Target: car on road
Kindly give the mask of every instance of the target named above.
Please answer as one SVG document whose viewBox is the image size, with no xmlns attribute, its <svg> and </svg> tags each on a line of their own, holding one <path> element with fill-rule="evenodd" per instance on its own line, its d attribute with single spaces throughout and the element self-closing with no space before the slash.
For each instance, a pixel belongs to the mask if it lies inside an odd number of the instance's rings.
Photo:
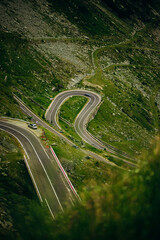
<svg viewBox="0 0 160 240">
<path fill-rule="evenodd" d="M 37 129 L 37 125 L 33 123 L 34 124 L 28 124 L 28 128 L 29 127 L 33 129 Z"/>
<path fill-rule="evenodd" d="M 85 93 L 84 96 L 91 97 L 90 94 Z"/>
<path fill-rule="evenodd" d="M 79 147 L 75 145 L 74 145 L 71 147 L 78 149 Z"/>
</svg>

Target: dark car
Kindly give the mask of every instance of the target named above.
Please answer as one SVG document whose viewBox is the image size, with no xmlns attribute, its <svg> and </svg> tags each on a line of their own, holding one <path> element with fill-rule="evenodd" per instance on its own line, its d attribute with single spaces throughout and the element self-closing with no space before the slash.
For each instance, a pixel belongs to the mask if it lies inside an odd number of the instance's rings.
<svg viewBox="0 0 160 240">
<path fill-rule="evenodd" d="M 79 147 L 75 145 L 74 145 L 71 147 L 78 149 Z"/>
<path fill-rule="evenodd" d="M 84 96 L 90 97 L 90 94 L 85 93 Z"/>
</svg>

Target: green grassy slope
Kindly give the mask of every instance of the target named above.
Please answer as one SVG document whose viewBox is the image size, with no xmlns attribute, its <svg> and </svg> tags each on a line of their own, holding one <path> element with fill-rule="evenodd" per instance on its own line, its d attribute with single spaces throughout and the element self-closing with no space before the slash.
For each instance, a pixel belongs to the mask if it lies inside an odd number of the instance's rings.
<svg viewBox="0 0 160 240">
<path fill-rule="evenodd" d="M 139 169 L 135 170 L 132 174 L 125 174 L 118 177 L 118 182 L 108 187 L 105 185 L 101 187 L 94 182 L 92 182 L 91 186 L 86 186 L 84 191 L 85 201 L 80 206 L 75 208 L 73 212 L 69 212 L 63 217 L 59 218 L 55 224 L 55 229 L 58 229 L 62 223 L 64 227 L 63 232 L 55 231 L 55 239 L 88 239 L 132 239 L 157 239 L 159 236 L 159 217 L 160 211 L 159 202 L 160 196 L 159 192 L 160 182 L 159 178 L 160 164 L 159 160 L 160 152 L 159 137 L 153 144 L 153 145 L 149 150 L 150 152 L 143 155 L 141 164 Z"/>
<path fill-rule="evenodd" d="M 158 42 L 154 37 L 159 28 L 159 21 L 157 16 L 148 23 L 137 23 L 137 20 L 131 19 L 121 18 L 112 11 L 96 1 L 83 1 L 73 0 L 67 2 L 62 0 L 53 2 L 49 1 L 49 11 L 58 12 L 67 18 L 71 23 L 76 25 L 84 35 L 88 35 L 91 39 L 86 39 L 80 35 L 76 39 L 70 32 L 70 40 L 64 37 L 58 41 L 55 37 L 34 39 L 26 40 L 17 33 L 5 33 L 1 31 L 1 40 L 0 44 L 1 52 L 0 60 L 1 68 L 1 106 L 0 111 L 2 115 L 22 117 L 22 113 L 17 107 L 11 97 L 11 92 L 15 92 L 20 97 L 38 114 L 42 117 L 52 97 L 67 87 L 70 80 L 82 74 L 80 78 L 87 77 L 88 83 L 99 85 L 102 91 L 93 86 L 93 90 L 98 91 L 103 97 L 104 102 L 101 106 L 96 117 L 89 125 L 89 130 L 100 139 L 118 147 L 132 155 L 141 153 L 141 148 L 147 147 L 148 140 L 156 133 L 159 128 L 159 112 L 157 98 L 159 86 L 159 57 Z M 49 27 L 53 20 L 45 14 L 43 18 Z M 75 66 L 74 63 L 78 58 L 87 68 L 82 70 L 82 66 L 77 62 Z M 74 87 L 86 87 L 83 81 L 79 81 L 78 85 L 74 84 Z M 56 50 L 59 44 L 59 50 L 63 52 L 58 56 Z M 89 78 L 88 73 L 92 73 L 92 77 Z M 67 59 L 69 53 L 73 54 Z M 16 112 L 12 110 L 15 105 Z M 65 52 L 68 47 L 70 52 Z M 139 134 L 135 134 L 138 128 Z M 85 52 L 81 54 L 83 48 Z M 39 12 L 37 5 L 36 8 Z"/>
<path fill-rule="evenodd" d="M 54 0 L 49 0 L 47 1 L 51 4 L 51 8 L 65 14 L 66 17 L 79 28 L 81 29 L 81 31 L 88 35 L 88 36 L 97 38 L 106 36 L 115 35 L 116 35 L 116 38 L 122 37 L 123 34 L 126 33 L 126 29 L 122 28 L 123 27 L 119 24 L 117 27 L 114 23 L 113 19 L 112 19 L 104 14 L 94 5 L 92 1 L 71 0 L 71 1 L 60 0 L 52 1 Z"/>
<path fill-rule="evenodd" d="M 26 174 L 26 170 L 22 167 L 23 163 L 18 159 L 22 156 L 19 152 L 15 157 L 15 149 L 19 150 L 11 137 L 6 137 L 7 148 L 4 142 L 2 143 L 4 153 L 8 149 L 12 149 L 12 159 L 6 153 L 1 156 L 1 166 L 2 172 L 1 177 L 5 184 L 0 186 L 2 195 L 1 208 L 3 212 L 3 227 L 1 227 L 1 236 L 7 239 L 65 239 L 106 239 L 141 239 L 157 239 L 159 235 L 159 216 L 160 212 L 159 203 L 159 189 L 160 185 L 159 178 L 160 165 L 159 160 L 160 154 L 159 137 L 155 140 L 150 148 L 148 153 L 144 153 L 141 157 L 141 163 L 138 169 L 132 172 L 115 173 L 114 180 L 111 185 L 99 183 L 93 180 L 86 184 L 83 188 L 81 196 L 83 198 L 83 202 L 66 211 L 64 214 L 58 216 L 55 222 L 50 222 L 45 211 L 37 203 L 35 194 L 30 186 L 28 176 L 24 179 L 21 178 L 22 174 Z M 50 141 L 53 136 L 46 135 Z M 10 231 L 7 229 L 10 224 Z M 3 157 L 8 160 L 3 161 Z M 89 174 L 93 174 L 90 170 Z M 17 159 L 19 163 L 17 165 Z M 9 180 L 10 184 L 7 183 Z"/>
<path fill-rule="evenodd" d="M 1 104 L 0 111 L 1 115 L 16 116 L 21 116 L 21 113 L 16 113 L 12 110 L 15 103 L 12 98 L 12 92 L 14 92 L 22 98 L 27 101 L 26 97 L 30 98 L 44 108 L 48 107 L 50 101 L 50 97 L 53 97 L 52 87 L 55 92 L 65 88 L 68 82 L 68 80 L 76 71 L 71 64 L 66 63 L 59 59 L 55 56 L 51 61 L 45 56 L 38 51 L 33 43 L 25 39 L 21 36 L 16 33 L 8 33 L 0 32 L 0 49 L 1 53 L 0 58 L 0 69 L 1 67 L 0 80 Z M 30 101 L 26 103 L 28 103 L 34 108 L 35 103 Z M 56 66 L 52 64 L 56 60 Z M 35 111 L 39 112 L 36 108 Z M 16 107 L 16 108 L 18 112 L 18 108 Z"/>
<path fill-rule="evenodd" d="M 35 191 L 24 162 L 23 155 L 24 154 L 18 142 L 11 136 L 0 130 L 0 168 L 1 172 L 0 177 L 0 207 L 1 213 L 0 232 L 2 239 L 26 239 L 31 238 L 42 239 L 46 238 L 50 240 L 53 236 L 53 222 L 45 204 L 40 205 L 40 203 Z M 86 154 L 75 148 L 67 144 L 46 130 L 44 130 L 41 138 L 44 145 L 53 144 L 53 147 L 69 177 L 79 194 L 83 191 L 84 185 L 88 185 L 93 181 L 100 183 L 111 184 L 120 170 L 116 167 L 111 166 L 100 162 L 90 157 Z"/>
<path fill-rule="evenodd" d="M 119 173 L 123 170 L 115 166 L 108 165 L 107 163 L 101 162 L 91 157 L 86 153 L 83 152 L 79 149 L 74 148 L 74 147 L 67 144 L 54 135 L 48 131 L 44 129 L 44 136 L 42 136 L 42 140 L 46 139 L 48 145 L 53 145 L 53 148 L 61 162 L 69 177 L 80 195 L 82 191 L 84 186 L 89 184 L 92 180 L 100 184 L 101 183 L 111 184 L 114 180 L 115 175 Z"/>
<path fill-rule="evenodd" d="M 159 60 L 159 43 L 153 40 L 153 36 L 150 32 L 154 32 L 154 25 L 150 25 L 145 29 L 141 31 L 131 39 L 125 43 L 103 47 L 95 51 L 93 55 L 95 60 L 96 70 L 95 75 L 87 80 L 94 84 L 98 84 L 103 88 L 102 92 L 104 96 L 104 102 L 101 106 L 98 113 L 95 118 L 89 125 L 89 130 L 98 137 L 105 141 L 109 141 L 113 145 L 118 146 L 132 154 L 132 151 L 138 153 L 142 146 L 145 147 L 152 135 L 159 131 L 159 125 L 160 113 L 157 100 L 157 95 L 159 91 L 160 82 L 159 79 L 160 75 Z"/>
<path fill-rule="evenodd" d="M 74 128 L 74 123 L 75 119 L 78 114 L 82 109 L 86 103 L 87 101 L 86 97 L 74 96 L 70 98 L 65 102 L 64 102 L 60 109 L 59 117 L 59 121 L 60 125 L 63 130 L 65 135 L 69 137 L 75 144 L 79 144 L 80 145 L 84 144 L 82 140 L 78 134 L 76 132 Z"/>
<path fill-rule="evenodd" d="M 160 56 L 159 51 L 160 43 L 159 39 L 160 33 L 159 17 L 157 13 L 159 5 L 157 0 L 151 1 L 133 1 L 129 0 L 108 1 L 52 0 L 44 1 L 44 6 L 38 5 L 41 1 L 34 1 L 30 0 L 25 2 L 25 16 L 21 16 L 22 12 L 11 8 L 14 1 L 1 1 L 6 9 L 6 17 L 9 15 L 13 22 L 17 21 L 20 26 L 21 31 L 15 30 L 10 22 L 0 21 L 0 115 L 27 119 L 12 97 L 12 91 L 23 99 L 34 112 L 42 117 L 52 98 L 58 93 L 68 88 L 84 88 L 95 91 L 101 95 L 103 102 L 96 116 L 88 125 L 88 130 L 98 138 L 122 150 L 135 157 L 145 149 L 149 149 L 149 154 L 140 160 L 145 163 L 138 170 L 120 175 L 122 171 L 90 158 L 78 149 L 73 148 L 46 131 L 45 136 L 47 144 L 52 144 L 65 169 L 84 201 L 81 205 L 59 217 L 53 226 L 45 211 L 40 207 L 24 164 L 22 155 L 16 142 L 5 133 L 0 132 L 1 173 L 1 207 L 5 217 L 0 230 L 4 239 L 64 239 L 156 239 L 159 233 L 157 224 L 159 217 L 159 147 L 149 148 L 149 141 L 159 132 L 160 108 L 160 96 L 159 92 L 160 80 Z M 74 98 L 65 102 L 60 113 L 63 119 L 73 123 L 75 116 L 84 104 L 81 98 Z M 61 119 L 60 124 L 70 139 L 81 146 L 81 140 L 67 123 Z M 106 154 L 104 155 L 121 167 L 121 161 Z M 33 33 L 27 36 L 26 26 Z M 33 32 L 32 25 L 36 30 L 43 33 Z M 149 5 L 157 7 L 152 10 Z M 108 187 L 108 183 L 112 185 Z"/>
</svg>

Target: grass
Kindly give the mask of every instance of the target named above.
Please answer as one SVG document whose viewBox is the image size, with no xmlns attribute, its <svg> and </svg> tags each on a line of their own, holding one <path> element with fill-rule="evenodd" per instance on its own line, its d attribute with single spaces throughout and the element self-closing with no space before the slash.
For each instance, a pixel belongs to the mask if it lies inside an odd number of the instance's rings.
<svg viewBox="0 0 160 240">
<path fill-rule="evenodd" d="M 86 104 L 87 100 L 85 97 L 78 96 L 74 96 L 70 98 L 61 106 L 60 111 L 60 117 L 64 118 L 65 119 L 71 123 L 72 124 L 73 124 L 75 119 L 78 114 L 82 109 L 85 104 Z"/>
<path fill-rule="evenodd" d="M 67 239 L 104 239 L 141 239 L 139 240 L 148 239 L 157 239 L 159 232 L 158 222 L 160 210 L 159 203 L 159 190 L 160 185 L 159 176 L 160 165 L 159 160 L 160 154 L 159 139 L 157 139 L 147 153 L 145 153 L 141 159 L 142 162 L 139 168 L 135 170 L 132 174 L 125 173 L 116 177 L 115 183 L 111 186 L 107 186 L 106 184 L 99 186 L 96 182 L 92 182 L 90 185 L 85 187 L 83 191 L 83 196 L 85 197 L 85 201 L 74 209 L 75 210 L 58 219 L 55 223 L 56 229 L 63 223 L 65 227 L 64 232 L 54 234 L 57 238 L 61 237 Z"/>
<path fill-rule="evenodd" d="M 53 143 L 58 145 L 54 149 L 72 181 L 80 191 L 80 195 L 83 200 L 81 204 L 76 205 L 73 209 L 68 209 L 63 215 L 59 215 L 54 223 L 47 216 L 46 210 L 41 208 L 37 202 L 37 197 L 33 188 L 24 164 L 21 160 L 22 154 L 19 150 L 19 145 L 14 139 L 4 132 L 1 133 L 0 138 L 3 153 L 1 156 L 1 168 L 2 172 L 1 177 L 1 192 L 3 199 L 1 207 L 7 215 L 3 215 L 3 221 L 13 220 L 13 226 L 16 231 L 1 229 L 1 234 L 5 239 L 9 239 L 17 237 L 24 239 L 30 238 L 31 240 L 36 235 L 40 240 L 47 236 L 48 239 L 60 239 L 60 237 L 67 239 L 78 239 L 84 239 L 87 230 L 87 239 L 93 239 L 93 235 L 98 239 L 106 239 L 107 236 L 118 240 L 122 233 L 122 238 L 128 239 L 124 233 L 128 233 L 130 239 L 134 239 L 138 235 L 140 239 L 145 239 L 152 235 L 152 239 L 156 239 L 159 234 L 159 229 L 156 225 L 159 214 L 159 176 L 159 139 L 154 142 L 148 153 L 143 154 L 141 158 L 141 164 L 138 169 L 130 173 L 124 172 L 92 159 L 82 153 L 77 148 L 73 151 L 72 147 L 68 145 L 46 130 L 45 135 L 50 144 Z M 138 232 L 137 225 L 138 219 L 142 224 Z M 100 225 L 102 231 L 98 231 Z M 145 232 L 145 236 L 143 238 L 143 232 Z M 63 223 L 63 229 L 60 227 Z M 10 151 L 9 155 L 6 150 Z M 71 227 L 70 221 L 73 222 Z M 4 220 L 4 216 L 8 218 Z M 115 233 L 115 226 L 117 230 Z"/>
<path fill-rule="evenodd" d="M 84 40 L 78 37 L 75 39 L 71 38 L 62 40 L 69 43 L 73 41 L 78 44 L 84 46 L 89 46 L 89 49 L 99 47 L 94 51 L 93 56 L 96 68 L 94 76 L 86 80 L 92 83 L 101 86 L 103 90 L 99 90 L 104 97 L 104 102 L 95 118 L 89 125 L 89 130 L 94 135 L 106 142 L 119 146 L 121 150 L 125 150 L 132 155 L 141 151 L 140 146 L 147 147 L 147 140 L 155 133 L 155 128 L 159 130 L 159 111 L 153 100 L 157 98 L 155 89 L 155 98 L 151 96 L 149 89 L 154 87 L 158 83 L 156 79 L 159 79 L 159 67 L 158 69 L 159 54 L 158 49 L 148 35 L 150 28 L 140 31 L 129 39 L 118 44 L 116 44 L 118 37 L 112 44 L 104 38 L 104 41 L 97 41 L 95 37 L 97 33 L 96 27 L 93 34 L 90 26 L 86 31 L 92 38 Z M 3 90 L 4 83 L 7 90 L 2 92 L 1 99 L 2 103 L 1 114 L 11 116 L 24 117 L 16 105 L 17 113 L 13 113 L 12 109 L 15 104 L 12 100 L 11 93 L 13 91 L 18 92 L 10 86 L 16 86 L 20 91 L 18 94 L 26 104 L 30 106 L 34 112 L 42 117 L 44 116 L 44 111 L 40 107 L 47 108 L 51 98 L 66 87 L 68 79 L 76 73 L 70 63 L 66 63 L 62 60 L 54 56 L 52 58 L 59 62 L 52 72 L 53 65 L 51 61 L 35 50 L 34 40 L 28 41 L 15 34 L 5 33 L 1 33 L 1 40 L 0 45 L 2 53 L 0 57 L 2 72 L 0 77 Z M 79 27 L 88 21 L 97 14 L 97 24 L 99 24 L 99 18 L 111 18 L 104 13 L 99 16 L 100 12 L 95 5 L 93 15 L 84 20 L 82 9 L 90 10 L 92 5 L 73 0 L 69 4 L 60 6 L 60 2 L 56 1 L 54 7 L 65 14 L 74 21 L 73 17 L 74 13 L 69 11 L 68 7 L 80 9 L 78 18 L 80 18 Z M 63 128 L 67 130 L 69 137 L 81 144 L 81 140 L 72 128 L 64 121 L 62 116 L 60 123 Z M 64 118 L 71 118 L 72 114 L 67 107 L 67 102 L 65 106 L 68 113 Z M 140 132 L 140 137 L 135 134 L 136 127 Z M 56 88 L 54 92 L 51 90 L 54 85 Z M 55 40 L 49 37 L 48 41 Z M 117 32 L 117 28 L 111 29 Z M 83 86 L 83 80 L 79 85 Z M 125 122 L 119 126 L 119 122 Z M 91 46 L 92 41 L 94 42 L 94 46 Z M 10 68 L 9 63 L 13 63 Z M 110 111 L 114 111 L 113 116 Z M 122 36 L 124 33 L 118 33 Z M 147 93 L 146 97 L 143 92 Z M 128 32 L 130 28 L 126 28 Z M 142 34 L 144 37 L 142 42 Z M 127 65 L 123 62 L 127 61 Z M 105 128 L 104 132 L 102 124 Z M 14 44 L 11 40 L 14 39 Z M 5 83 L 2 82 L 5 78 Z M 103 26 L 101 30 L 103 33 Z M 14 53 L 16 48 L 16 54 Z"/>
<path fill-rule="evenodd" d="M 112 34 L 114 35 L 117 28 L 113 23 L 113 19 L 111 19 L 108 17 L 101 11 L 96 6 L 89 2 L 83 2 L 79 0 L 72 0 L 66 3 L 66 1 L 64 0 L 57 1 L 59 0 L 54 1 L 54 5 L 52 0 L 48 0 L 48 1 L 51 5 L 52 9 L 64 14 L 68 19 L 71 23 L 75 24 L 82 32 L 89 36 L 95 37 L 96 38 L 99 36 L 104 36 Z M 124 28 L 121 34 L 118 32 L 117 36 L 118 35 L 122 35 L 123 31 L 125 32 Z"/>
<path fill-rule="evenodd" d="M 77 96 L 73 96 L 70 98 L 61 106 L 59 114 L 59 121 L 60 125 L 63 130 L 63 133 L 77 145 L 80 146 L 85 145 L 85 144 L 81 138 L 77 133 L 74 128 L 74 122 L 78 114 L 82 109 L 87 102 L 87 98 L 85 97 Z"/>
<path fill-rule="evenodd" d="M 53 233 L 52 228 L 53 226 L 47 209 L 40 206 L 39 201 L 23 160 L 23 153 L 19 144 L 14 138 L 4 132 L 0 131 L 0 138 L 1 147 L 0 162 L 1 173 L 0 195 L 1 201 L 0 205 L 3 215 L 1 222 L 5 223 L 7 222 L 11 227 L 10 229 L 0 226 L 1 236 L 6 239 L 23 238 L 23 239 L 32 238 L 36 231 L 36 236 L 40 239 L 44 239 L 44 236 L 50 237 Z M 119 169 L 105 164 L 91 158 L 80 150 L 72 147 L 48 131 L 44 129 L 44 137 L 42 137 L 44 144 L 54 144 L 53 147 L 62 164 L 69 176 L 69 177 L 78 191 L 81 192 L 85 184 L 87 184 L 93 180 L 99 183 L 111 183 Z M 34 233 L 32 230 L 34 225 Z M 13 231 L 14 228 L 17 232 Z M 39 229 L 38 226 L 42 226 Z M 27 233 L 26 230 L 26 225 L 27 227 Z"/>
<path fill-rule="evenodd" d="M 82 147 L 85 149 L 87 149 L 96 153 L 103 156 L 105 151 L 99 150 L 91 146 L 82 140 L 76 132 L 74 128 L 74 121 L 76 117 L 83 107 L 86 104 L 87 100 L 85 97 L 77 96 L 72 96 L 74 97 L 70 98 L 61 106 L 59 115 L 59 119 L 60 125 L 64 131 L 62 132 L 77 145 L 80 147 Z M 114 158 L 115 157 L 111 156 L 113 162 L 116 161 L 115 163 L 119 166 L 128 168 L 127 164 L 125 163 L 121 160 L 114 159 Z M 125 148 L 122 149 L 125 150 Z"/>
<path fill-rule="evenodd" d="M 75 187 L 78 191 L 79 192 L 81 192 L 83 187 L 91 181 L 93 180 L 97 182 L 98 183 L 102 183 L 104 182 L 111 183 L 114 178 L 114 174 L 119 171 L 119 169 L 115 167 L 106 164 L 90 157 L 83 152 L 79 149 L 76 149 L 66 143 L 45 129 L 44 130 L 44 136 L 45 136 L 47 140 L 47 144 L 52 145 L 53 145 L 53 148 L 56 153 L 62 164 L 62 165 L 68 174 L 70 179 Z"/>
<path fill-rule="evenodd" d="M 84 143 L 80 136 L 78 135 L 73 126 L 70 126 L 65 122 L 61 120 L 59 120 L 61 126 L 63 130 L 63 134 L 65 135 L 73 142 L 77 145 L 79 146 L 84 145 Z"/>
<path fill-rule="evenodd" d="M 80 34 L 75 39 L 69 30 L 65 32 L 67 37 L 58 40 L 67 44 L 77 44 L 77 49 L 84 48 L 89 55 L 90 62 L 77 53 L 73 53 L 89 66 L 85 74 L 92 73 L 92 77 L 86 79 L 91 83 L 100 85 L 102 90 L 97 89 L 103 98 L 103 103 L 94 119 L 89 123 L 88 130 L 98 138 L 126 152 L 132 156 L 139 155 L 143 148 L 149 148 L 149 152 L 141 160 L 142 164 L 140 168 L 128 173 L 122 174 L 122 169 L 116 168 L 91 158 L 79 149 L 75 149 L 44 129 L 45 144 L 53 144 L 54 149 L 71 180 L 83 199 L 83 204 L 60 216 L 53 225 L 50 220 L 45 209 L 41 208 L 23 160 L 23 156 L 18 143 L 11 137 L 5 133 L 1 132 L 0 137 L 1 162 L 0 191 L 1 196 L 0 207 L 3 211 L 3 223 L 0 227 L 1 234 L 3 239 L 36 239 L 68 239 L 158 239 L 159 233 L 158 223 L 159 215 L 159 148 L 157 142 L 151 150 L 148 143 L 159 130 L 160 112 L 158 108 L 159 70 L 159 43 L 156 39 L 154 32 L 158 31 L 159 23 L 158 16 L 149 23 L 144 22 L 145 27 L 133 19 L 118 18 L 114 13 L 118 11 L 113 8 L 111 13 L 101 9 L 90 1 L 72 0 L 68 1 L 62 0 L 48 0 L 50 9 L 66 16 L 70 22 L 78 27 Z M 44 112 L 41 107 L 47 108 L 50 98 L 66 88 L 70 79 L 81 73 L 77 67 L 61 58 L 53 55 L 47 56 L 40 51 L 41 46 L 47 43 L 53 44 L 57 39 L 50 38 L 46 39 L 33 39 L 28 41 L 16 33 L 0 32 L 0 99 L 1 103 L 0 114 L 12 117 L 26 118 L 12 98 L 13 90 L 36 113 L 43 118 Z M 62 107 L 62 118 L 67 120 L 72 125 L 77 114 L 85 103 L 82 99 L 72 99 L 67 101 Z M 61 127 L 66 130 L 65 134 L 69 136 L 77 145 L 81 146 L 81 139 L 67 123 L 60 120 Z M 111 161 L 122 167 L 126 167 L 120 159 L 85 144 L 85 148 L 105 156 Z M 116 1 L 115 5 L 121 3 L 126 6 L 126 2 L 130 7 L 131 0 L 125 1 Z M 95 64 L 94 74 L 91 68 L 92 56 Z M 4 227 L 8 222 L 12 224 L 10 229 Z M 136 33 L 132 36 L 135 26 L 139 27 Z M 44 15 L 48 24 L 52 24 L 49 18 Z M 84 89 L 83 81 L 78 84 Z M 134 9 L 138 4 L 134 2 Z M 51 88 L 55 87 L 54 93 Z"/>
<path fill-rule="evenodd" d="M 53 71 L 52 61 L 43 56 L 40 52 L 38 52 L 34 45 L 31 44 L 30 41 L 23 39 L 20 35 L 13 33 L 8 33 L 0 32 L 0 48 L 1 52 L 0 59 L 0 66 L 1 70 L 0 79 L 0 90 L 1 96 L 2 106 L 5 105 L 0 110 L 1 115 L 5 115 L 5 108 L 8 112 L 11 109 L 10 104 L 15 107 L 15 103 L 12 99 L 12 92 L 18 93 L 16 89 L 11 87 L 16 87 L 21 95 L 22 99 L 30 98 L 42 105 L 45 109 L 48 106 L 50 97 L 51 97 L 67 85 L 66 79 L 70 78 L 72 74 L 76 72 L 75 67 L 68 64 L 57 58 L 56 59 L 57 63 L 58 63 L 56 67 L 61 69 L 63 65 L 63 71 L 58 69 Z M 23 116 L 20 110 L 16 107 L 17 111 L 19 116 Z M 30 104 L 34 110 L 35 105 L 31 100 Z M 55 92 L 51 91 L 54 86 L 55 88 Z M 11 110 L 12 117 L 14 113 Z"/>
<path fill-rule="evenodd" d="M 153 41 L 151 48 L 147 33 L 143 39 L 145 47 L 139 46 L 139 36 L 136 36 L 124 43 L 107 46 L 98 49 L 93 53 L 94 61 L 96 67 L 95 71 L 95 75 L 87 80 L 93 84 L 97 84 L 103 87 L 102 93 L 104 96 L 104 102 L 101 106 L 94 120 L 89 123 L 88 130 L 99 138 L 127 152 L 132 155 L 140 153 L 142 148 L 146 148 L 148 146 L 147 142 L 155 133 L 159 128 L 158 119 L 160 114 L 155 101 L 156 91 L 154 87 L 155 85 L 159 85 L 159 68 L 158 64 L 159 60 L 159 53 L 157 47 L 153 48 Z M 136 129 L 138 129 L 138 135 L 136 135 Z M 136 47 L 132 45 L 133 43 L 137 46 Z M 149 89 L 153 89 L 152 93 Z"/>
</svg>

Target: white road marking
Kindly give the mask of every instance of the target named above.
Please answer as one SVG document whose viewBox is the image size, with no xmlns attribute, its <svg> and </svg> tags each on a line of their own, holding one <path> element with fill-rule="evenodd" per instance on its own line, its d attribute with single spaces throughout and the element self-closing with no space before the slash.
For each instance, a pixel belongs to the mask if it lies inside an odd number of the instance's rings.
<svg viewBox="0 0 160 240">
<path fill-rule="evenodd" d="M 55 218 L 55 217 L 52 211 L 48 202 L 46 198 L 45 199 L 46 203 L 49 210 L 53 218 L 54 220 Z"/>
<path fill-rule="evenodd" d="M 36 138 L 41 146 L 47 157 L 49 160 L 49 157 L 44 147 L 38 138 Z M 24 128 L 28 131 L 35 137 L 35 135 L 30 129 Z"/>
<path fill-rule="evenodd" d="M 71 145 L 73 145 L 73 143 L 67 138 L 63 135 L 61 134 L 53 128 L 51 127 L 45 122 L 41 119 L 35 114 L 24 104 L 22 100 L 21 100 L 14 94 L 13 94 L 15 99 L 19 102 L 20 105 L 23 105 L 24 108 L 28 110 L 26 111 L 28 115 L 28 112 L 30 112 L 32 116 L 33 114 L 37 120 L 38 118 L 39 120 L 42 124 L 42 126 L 46 126 L 45 127 L 50 129 L 50 131 L 54 132 L 56 135 L 64 139 L 65 139 L 65 141 Z"/>
<path fill-rule="evenodd" d="M 20 144 L 24 150 L 27 157 L 26 159 L 25 154 L 24 156 L 25 162 L 30 175 L 32 179 L 34 185 L 36 189 L 36 191 L 41 202 L 43 202 L 41 195 L 35 180 L 33 176 L 32 172 L 29 166 L 27 159 L 28 158 L 29 159 L 28 153 L 26 151 L 22 143 L 17 137 L 18 136 L 16 136 L 12 133 L 8 131 L 1 128 L 2 131 L 5 131 L 12 135 L 13 137 L 17 139 L 17 140 Z"/>
<path fill-rule="evenodd" d="M 52 147 L 50 147 L 50 149 L 59 167 L 65 178 L 68 183 L 69 186 L 74 194 L 78 200 L 81 200 L 75 189 L 70 180 L 67 174 L 61 164 L 59 160 Z"/>
<path fill-rule="evenodd" d="M 34 178 L 31 170 L 26 157 L 25 156 L 24 154 L 25 162 L 26 164 L 31 177 L 33 181 L 33 183 L 36 189 L 36 191 L 39 197 L 41 202 L 43 202 L 41 195 L 35 180 Z"/>
<path fill-rule="evenodd" d="M 48 111 L 46 115 L 46 117 L 51 121 L 52 119 L 52 115 L 55 108 L 56 110 L 53 117 L 54 121 L 54 122 L 58 128 L 61 128 L 58 123 L 57 120 L 57 113 L 61 106 L 69 97 L 76 96 L 84 96 L 85 93 L 89 93 L 94 99 L 94 100 L 90 107 L 87 109 L 88 104 L 91 102 L 91 98 L 89 96 L 89 101 L 83 108 L 77 116 L 75 121 L 75 127 L 76 125 L 77 121 L 78 122 L 77 126 L 79 130 L 78 132 L 76 128 L 76 126 L 75 128 L 76 132 L 87 142 L 92 145 L 92 144 L 100 148 L 104 149 L 104 146 L 87 131 L 82 124 L 82 130 L 80 127 L 81 121 L 83 121 L 83 117 L 88 113 L 89 113 L 88 116 L 91 114 L 101 101 L 101 97 L 97 94 L 96 93 L 92 93 L 86 90 L 68 90 L 57 95 L 52 101 L 52 102 L 47 110 Z M 87 120 L 89 118 L 84 119 L 84 125 L 86 125 Z M 96 98 L 95 96 L 99 97 L 98 98 L 98 102 L 96 104 Z M 49 117 L 48 118 L 47 115 L 48 113 L 49 115 Z M 65 94 L 69 94 L 70 95 L 66 95 L 65 97 Z M 54 107 L 53 106 L 52 108 L 53 104 L 55 104 Z M 50 110 L 50 115 L 49 113 Z M 79 118 L 80 115 L 80 120 Z M 57 103 L 56 101 L 57 99 Z M 83 133 L 82 131 L 83 129 Z M 88 134 L 88 138 L 87 136 Z"/>
<path fill-rule="evenodd" d="M 69 197 L 70 200 L 73 206 L 74 206 L 74 203 L 71 197 Z"/>
<path fill-rule="evenodd" d="M 39 160 L 39 162 L 40 162 L 43 169 L 46 175 L 49 182 L 54 193 L 59 204 L 62 211 L 64 211 L 59 199 L 55 190 L 49 177 L 47 172 L 46 171 L 46 170 L 38 154 L 30 140 L 22 133 L 17 130 L 13 129 L 15 128 L 10 127 L 9 128 L 7 124 L 7 126 L 8 128 L 13 130 L 13 131 L 17 132 L 25 138 L 26 138 L 32 147 L 36 155 Z M 5 125 L 1 124 L 2 126 L 7 127 Z"/>
</svg>

